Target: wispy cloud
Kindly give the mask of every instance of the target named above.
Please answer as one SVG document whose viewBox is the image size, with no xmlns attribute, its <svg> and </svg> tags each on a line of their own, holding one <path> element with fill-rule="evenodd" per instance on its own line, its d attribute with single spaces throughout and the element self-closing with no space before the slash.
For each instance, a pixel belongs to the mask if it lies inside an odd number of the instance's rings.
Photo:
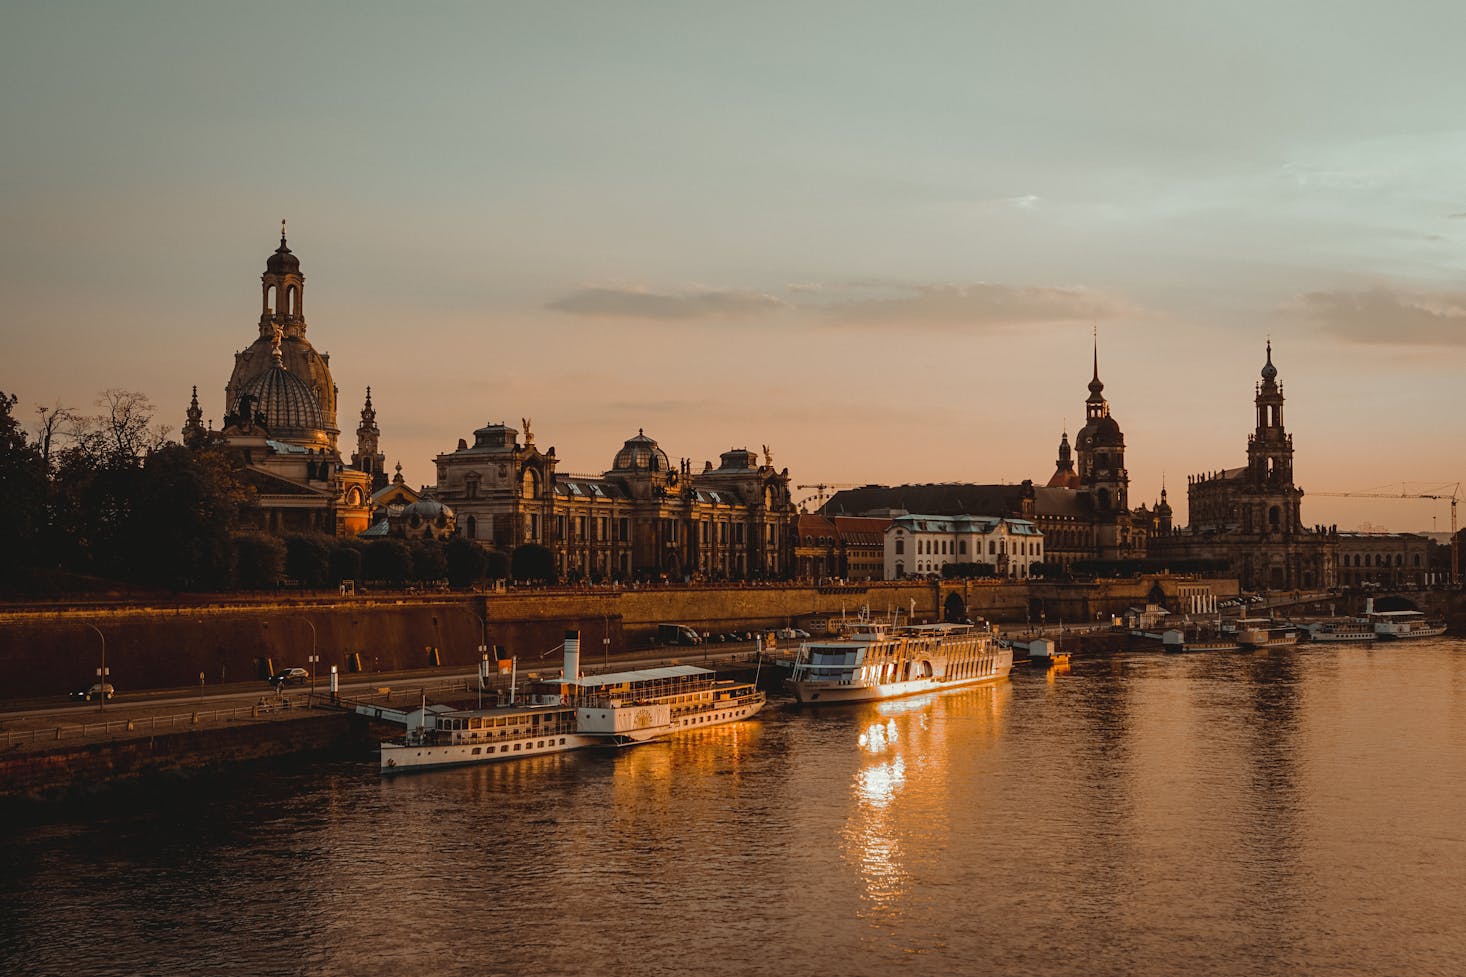
<svg viewBox="0 0 1466 977">
<path fill-rule="evenodd" d="M 694 319 L 716 317 L 744 317 L 768 314 L 786 308 L 787 304 L 779 298 L 755 291 L 723 289 L 693 289 L 681 291 L 659 291 L 638 287 L 583 287 L 549 303 L 548 308 L 583 316 L 661 319 Z"/>
<path fill-rule="evenodd" d="M 977 328 L 994 331 L 1009 327 L 1038 323 L 1107 320 L 1134 310 L 1134 306 L 1118 298 L 1089 288 L 1026 286 L 995 283 L 915 283 L 873 279 L 785 284 L 786 299 L 753 290 L 701 288 L 659 289 L 637 286 L 600 286 L 580 288 L 547 304 L 549 308 L 582 316 L 638 318 L 647 320 L 750 319 L 785 312 L 810 320 L 861 326 L 895 325 L 926 329 Z"/>
<path fill-rule="evenodd" d="M 1084 287 L 1039 287 L 986 283 L 968 284 L 938 284 L 889 287 L 890 294 L 835 302 L 824 307 L 825 314 L 840 321 L 869 325 L 900 324 L 948 327 L 975 326 L 992 328 L 1044 322 L 1091 321 L 1112 318 L 1129 308 L 1123 301 Z"/>
<path fill-rule="evenodd" d="M 1313 292 L 1299 295 L 1293 305 L 1297 312 L 1319 323 L 1324 332 L 1352 342 L 1386 345 L 1466 345 L 1466 293 L 1411 293 L 1384 286 L 1355 291 L 1342 290 Z"/>
</svg>

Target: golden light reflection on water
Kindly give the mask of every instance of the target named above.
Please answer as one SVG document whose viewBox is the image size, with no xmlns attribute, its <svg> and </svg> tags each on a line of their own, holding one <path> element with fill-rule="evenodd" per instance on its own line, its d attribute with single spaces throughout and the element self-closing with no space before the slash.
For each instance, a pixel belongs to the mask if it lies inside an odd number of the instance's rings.
<svg viewBox="0 0 1466 977">
<path fill-rule="evenodd" d="M 947 833 L 949 816 L 958 809 L 951 792 L 951 780 L 964 778 L 964 771 L 955 770 L 950 738 L 954 725 L 961 728 L 959 739 L 969 753 L 974 743 L 989 745 L 998 738 L 1003 711 L 1012 694 L 1007 683 L 883 702 L 864 707 L 864 717 L 853 727 L 861 763 L 853 774 L 850 791 L 855 807 L 843 833 L 843 855 L 857 870 L 862 886 L 863 916 L 888 926 L 896 923 L 905 915 L 905 900 L 912 887 L 911 860 L 941 858 L 941 838 Z"/>
</svg>

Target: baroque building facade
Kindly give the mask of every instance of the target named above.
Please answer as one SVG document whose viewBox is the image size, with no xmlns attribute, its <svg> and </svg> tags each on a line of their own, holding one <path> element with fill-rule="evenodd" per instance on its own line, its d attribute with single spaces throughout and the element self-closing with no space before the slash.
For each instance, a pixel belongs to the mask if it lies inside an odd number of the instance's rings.
<svg viewBox="0 0 1466 977">
<path fill-rule="evenodd" d="M 337 393 L 327 354 L 318 352 L 308 339 L 304 307 L 305 280 L 298 259 L 288 246 L 282 221 L 281 245 L 269 257 L 261 281 L 262 304 L 257 336 L 248 348 L 237 353 L 225 393 L 222 439 L 243 463 L 245 478 L 257 492 L 260 528 L 273 532 L 319 532 L 352 537 L 369 527 L 372 492 L 387 484 L 381 470 L 385 460 L 376 447 L 380 433 L 368 390 L 358 433 L 358 452 L 347 465 L 338 450 Z M 183 431 L 186 441 L 206 436 L 195 387 Z"/>
<path fill-rule="evenodd" d="M 1031 521 L 1005 517 L 906 515 L 893 518 L 885 533 L 886 578 L 899 579 L 907 576 L 940 574 L 946 565 L 956 563 L 986 564 L 992 566 L 996 576 L 1014 579 L 1028 579 L 1044 560 L 1043 535 Z"/>
<path fill-rule="evenodd" d="M 1152 549 L 1158 555 L 1225 562 L 1245 589 L 1309 589 L 1331 587 L 1337 583 L 1338 532 L 1326 527 L 1305 527 L 1300 513 L 1303 490 L 1294 483 L 1294 443 L 1284 424 L 1284 396 L 1268 342 L 1260 379 L 1255 388 L 1255 430 L 1248 438 L 1246 466 L 1193 475 L 1188 480 L 1188 528 L 1156 536 Z"/>
<path fill-rule="evenodd" d="M 723 453 L 716 469 L 710 461 L 696 474 L 687 458 L 674 465 L 659 444 L 642 431 L 626 441 L 607 470 L 598 476 L 560 473 L 554 447 L 540 451 L 527 418 L 522 432 L 501 422 L 475 430 L 472 444 L 461 438 L 456 449 L 437 456 L 433 497 L 455 509 L 458 534 L 504 552 L 529 543 L 547 547 L 561 578 L 599 580 L 691 580 L 782 579 L 793 572 L 792 547 L 795 510 L 790 498 L 788 469 L 776 470 L 766 447 L 761 461 L 753 451 L 735 448 Z"/>
</svg>

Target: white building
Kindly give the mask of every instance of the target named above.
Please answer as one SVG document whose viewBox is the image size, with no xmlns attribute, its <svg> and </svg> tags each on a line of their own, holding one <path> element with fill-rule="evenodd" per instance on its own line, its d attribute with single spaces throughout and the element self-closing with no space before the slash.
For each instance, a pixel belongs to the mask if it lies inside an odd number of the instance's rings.
<svg viewBox="0 0 1466 977">
<path fill-rule="evenodd" d="M 1027 580 L 1034 565 L 1043 563 L 1043 535 L 1030 520 L 991 516 L 941 516 L 904 514 L 895 517 L 885 532 L 885 576 L 887 580 L 916 575 L 939 574 L 948 563 L 991 564 L 997 576 Z"/>
</svg>

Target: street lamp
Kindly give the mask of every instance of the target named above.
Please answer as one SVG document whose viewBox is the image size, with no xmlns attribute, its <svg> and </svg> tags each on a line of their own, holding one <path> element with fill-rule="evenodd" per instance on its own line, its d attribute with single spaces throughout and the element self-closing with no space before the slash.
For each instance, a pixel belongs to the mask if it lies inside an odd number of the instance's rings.
<svg viewBox="0 0 1466 977">
<path fill-rule="evenodd" d="M 106 664 L 106 652 L 105 637 L 98 627 L 91 624 L 84 625 L 97 633 L 101 642 L 101 653 L 100 666 L 96 671 L 98 678 L 99 702 L 99 710 L 104 711 L 107 698 L 108 679 L 110 672 Z"/>
<path fill-rule="evenodd" d="M 477 622 L 479 627 L 478 638 L 478 653 L 479 661 L 478 684 L 478 709 L 484 709 L 484 682 L 488 682 L 488 622 L 467 607 L 458 607 L 465 613 Z"/>
<path fill-rule="evenodd" d="M 313 698 L 316 679 L 316 664 L 320 661 L 320 657 L 316 654 L 312 654 L 307 657 L 310 664 L 310 694 Z"/>
</svg>

